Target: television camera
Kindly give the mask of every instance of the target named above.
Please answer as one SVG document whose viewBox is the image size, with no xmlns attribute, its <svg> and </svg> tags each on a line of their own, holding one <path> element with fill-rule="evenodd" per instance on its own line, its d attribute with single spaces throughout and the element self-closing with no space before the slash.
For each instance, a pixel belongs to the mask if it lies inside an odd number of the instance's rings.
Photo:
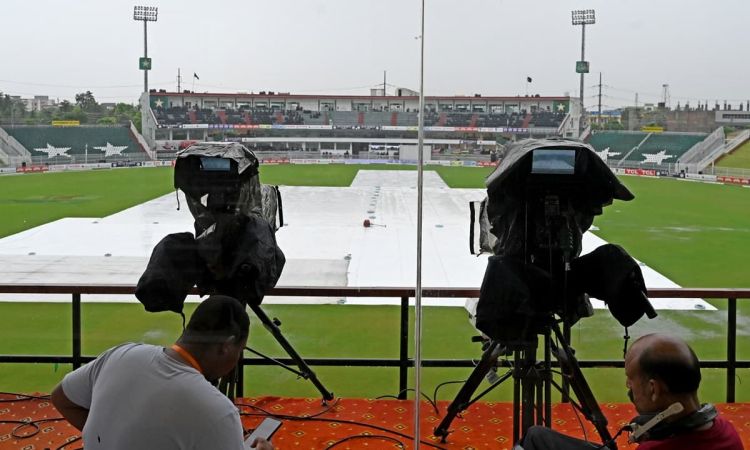
<svg viewBox="0 0 750 450">
<path fill-rule="evenodd" d="M 446 415 L 435 430 L 435 435 L 446 439 L 453 418 L 492 389 L 510 377 L 514 379 L 514 415 L 513 440 L 517 443 L 531 425 L 551 425 L 551 385 L 560 388 L 566 401 L 571 387 L 578 398 L 577 408 L 595 425 L 604 443 L 610 440 L 606 419 L 599 408 L 568 343 L 570 327 L 583 318 L 593 314 L 589 296 L 604 300 L 614 317 L 625 327 L 632 325 L 645 314 L 652 318 L 656 315 L 648 300 L 642 274 L 637 263 L 622 247 L 612 244 L 603 245 L 587 255 L 581 256 L 583 234 L 591 227 L 594 217 L 615 200 L 629 201 L 635 197 L 616 177 L 591 147 L 581 142 L 561 139 L 527 140 L 510 145 L 504 159 L 486 180 L 487 198 L 471 205 L 470 250 L 474 253 L 490 253 L 474 316 L 475 326 L 482 334 L 483 350 L 482 358 L 450 406 Z M 559 361 L 563 376 L 562 387 L 552 379 L 551 362 L 552 355 Z M 499 379 L 494 373 L 500 364 L 499 358 L 512 356 L 511 369 Z M 495 383 L 476 398 L 470 398 L 488 373 Z M 538 338 L 541 334 L 544 341 L 542 362 L 537 361 Z"/>
<path fill-rule="evenodd" d="M 194 219 L 194 234 L 187 232 L 167 235 L 155 246 L 148 264 L 137 285 L 136 296 L 148 312 L 173 311 L 182 315 L 184 300 L 195 285 L 201 295 L 220 294 L 235 297 L 251 309 L 298 366 L 298 370 L 250 349 L 254 353 L 275 363 L 305 379 L 309 379 L 321 393 L 325 402 L 334 396 L 324 387 L 315 374 L 280 332 L 278 319 L 271 320 L 260 307 L 266 293 L 276 285 L 285 264 L 285 257 L 275 240 L 275 231 L 284 224 L 281 196 L 277 187 L 261 184 L 259 180 L 259 162 L 254 153 L 239 143 L 216 143 L 204 142 L 195 144 L 177 153 L 174 174 L 174 187 L 184 192 L 189 209 Z M 229 380 L 221 380 L 220 389 L 231 396 L 237 382 L 241 381 L 236 372 Z"/>
</svg>

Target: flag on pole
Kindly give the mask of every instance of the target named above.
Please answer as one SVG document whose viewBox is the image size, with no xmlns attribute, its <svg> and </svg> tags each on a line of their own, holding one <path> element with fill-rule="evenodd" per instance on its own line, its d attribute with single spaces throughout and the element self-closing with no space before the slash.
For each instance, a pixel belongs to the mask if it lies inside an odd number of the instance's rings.
<svg viewBox="0 0 750 450">
<path fill-rule="evenodd" d="M 532 82 L 532 78 L 528 76 L 527 77 L 527 82 L 530 83 Z"/>
<path fill-rule="evenodd" d="M 194 71 L 194 78 L 199 80 L 200 79 L 196 73 Z"/>
</svg>

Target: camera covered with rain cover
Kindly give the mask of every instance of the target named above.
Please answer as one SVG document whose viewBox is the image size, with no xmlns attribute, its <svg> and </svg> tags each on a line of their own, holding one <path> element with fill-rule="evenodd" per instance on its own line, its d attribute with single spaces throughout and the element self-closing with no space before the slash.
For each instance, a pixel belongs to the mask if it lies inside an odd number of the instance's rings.
<svg viewBox="0 0 750 450">
<path fill-rule="evenodd" d="M 617 178 L 590 146 L 577 141 L 558 139 L 528 139 L 512 144 L 498 167 L 486 180 L 487 199 L 472 204 L 471 252 L 477 254 L 485 252 L 493 253 L 489 258 L 475 313 L 475 326 L 490 338 L 504 342 L 526 341 L 542 331 L 556 315 L 567 325 L 573 325 L 581 318 L 592 314 L 589 295 L 605 301 L 613 315 L 624 326 L 632 325 L 645 313 L 655 315 L 647 298 L 642 274 L 636 261 L 617 245 L 607 244 L 581 257 L 583 235 L 593 223 L 594 217 L 615 200 L 631 200 L 635 197 Z"/>
<path fill-rule="evenodd" d="M 285 257 L 275 240 L 275 232 L 283 223 L 281 197 L 277 187 L 261 184 L 259 180 L 259 162 L 255 154 L 239 143 L 197 143 L 177 154 L 174 173 L 174 187 L 184 192 L 189 209 L 194 219 L 195 234 L 179 233 L 168 235 L 155 247 L 148 265 L 137 286 L 136 295 L 148 311 L 170 311 L 180 312 L 189 290 L 196 284 L 202 294 L 220 293 L 234 297 L 248 304 L 260 305 L 266 292 L 277 283 L 285 263 Z"/>
</svg>

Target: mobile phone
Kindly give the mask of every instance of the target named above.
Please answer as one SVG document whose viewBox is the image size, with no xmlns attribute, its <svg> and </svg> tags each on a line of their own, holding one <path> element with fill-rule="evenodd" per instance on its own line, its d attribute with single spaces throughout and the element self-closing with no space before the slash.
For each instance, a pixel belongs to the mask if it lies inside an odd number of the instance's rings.
<svg viewBox="0 0 750 450">
<path fill-rule="evenodd" d="M 251 446 L 256 438 L 262 438 L 269 440 L 282 424 L 281 421 L 271 418 L 266 418 L 246 439 L 244 442 L 244 448 L 249 450 L 256 448 Z"/>
</svg>

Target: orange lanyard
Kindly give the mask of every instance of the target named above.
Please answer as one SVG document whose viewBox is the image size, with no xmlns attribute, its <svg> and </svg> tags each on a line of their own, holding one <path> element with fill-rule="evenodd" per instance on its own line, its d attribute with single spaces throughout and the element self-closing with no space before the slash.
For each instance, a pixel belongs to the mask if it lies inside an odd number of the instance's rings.
<svg viewBox="0 0 750 450">
<path fill-rule="evenodd" d="M 201 367 L 197 360 L 186 350 L 177 344 L 172 344 L 171 349 L 178 353 L 181 357 L 185 359 L 188 363 L 200 373 L 202 374 L 203 372 Z"/>
</svg>

